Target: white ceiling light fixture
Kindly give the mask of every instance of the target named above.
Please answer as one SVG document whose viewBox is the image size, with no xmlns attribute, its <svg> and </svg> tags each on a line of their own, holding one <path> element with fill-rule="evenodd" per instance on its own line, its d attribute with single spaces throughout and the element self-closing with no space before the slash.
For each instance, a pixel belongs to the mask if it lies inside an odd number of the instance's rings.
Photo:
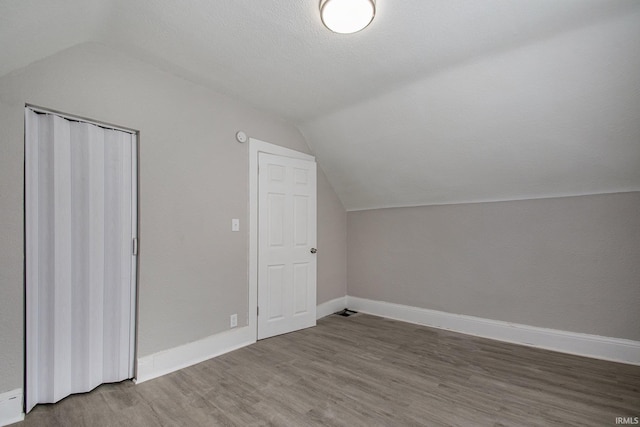
<svg viewBox="0 0 640 427">
<path fill-rule="evenodd" d="M 372 21 L 375 15 L 375 0 L 320 0 L 320 13 L 323 24 L 329 29 L 334 32 L 342 34 L 348 34 L 357 32 L 368 26 Z"/>
</svg>

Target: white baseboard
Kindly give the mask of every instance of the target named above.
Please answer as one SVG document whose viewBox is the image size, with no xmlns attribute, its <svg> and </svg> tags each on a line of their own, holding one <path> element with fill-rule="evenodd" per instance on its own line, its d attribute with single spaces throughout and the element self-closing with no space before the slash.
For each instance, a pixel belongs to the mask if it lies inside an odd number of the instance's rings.
<svg viewBox="0 0 640 427">
<path fill-rule="evenodd" d="M 412 323 L 508 342 L 583 356 L 636 365 L 640 365 L 640 342 L 629 340 L 556 330 L 443 312 L 420 308 L 354 297 L 344 296 L 319 304 L 316 310 L 317 320 L 345 308 L 349 308 L 361 312 Z M 246 327 L 232 330 L 147 356 L 138 359 L 136 384 L 141 383 L 249 345 L 256 342 L 256 331 Z M 15 391 L 0 395 L 0 427 L 4 419 L 3 416 L 16 422 L 21 420 L 22 408 L 22 390 Z M 7 394 L 5 407 L 9 412 L 4 411 L 2 398 Z M 7 400 L 14 396 L 20 396 L 16 399 Z"/>
<path fill-rule="evenodd" d="M 143 357 L 137 359 L 137 371 L 135 383 L 138 384 L 187 367 L 221 355 L 246 346 L 256 342 L 256 332 L 247 326 L 207 337 L 203 339 Z"/>
<path fill-rule="evenodd" d="M 344 296 L 319 304 L 316 309 L 316 319 L 320 319 L 329 315 L 337 312 L 347 307 L 347 298 L 348 297 Z"/>
<path fill-rule="evenodd" d="M 476 336 L 587 357 L 636 365 L 640 365 L 640 342 L 637 341 L 550 329 L 443 312 L 420 308 L 348 296 L 347 301 L 347 307 L 356 311 L 436 328 L 444 329 Z"/>
<path fill-rule="evenodd" d="M 0 395 L 0 426 L 5 426 L 22 421 L 25 415 L 23 412 L 23 389 L 16 389 L 11 391 L 2 393 Z"/>
</svg>

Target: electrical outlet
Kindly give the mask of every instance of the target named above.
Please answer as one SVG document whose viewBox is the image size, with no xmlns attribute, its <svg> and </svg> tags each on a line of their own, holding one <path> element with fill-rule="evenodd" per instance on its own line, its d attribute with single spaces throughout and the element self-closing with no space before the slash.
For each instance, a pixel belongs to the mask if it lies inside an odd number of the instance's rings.
<svg viewBox="0 0 640 427">
<path fill-rule="evenodd" d="M 233 328 L 237 327 L 237 314 L 232 314 L 230 317 L 230 327 Z"/>
</svg>

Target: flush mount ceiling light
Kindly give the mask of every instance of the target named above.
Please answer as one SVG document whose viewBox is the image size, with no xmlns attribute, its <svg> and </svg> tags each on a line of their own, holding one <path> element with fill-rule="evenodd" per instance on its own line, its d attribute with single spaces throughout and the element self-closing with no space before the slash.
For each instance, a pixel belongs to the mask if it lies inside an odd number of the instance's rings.
<svg viewBox="0 0 640 427">
<path fill-rule="evenodd" d="M 358 32 L 368 26 L 372 21 L 375 15 L 375 0 L 320 0 L 320 13 L 323 24 L 332 31 L 337 33 L 346 34 Z"/>
</svg>

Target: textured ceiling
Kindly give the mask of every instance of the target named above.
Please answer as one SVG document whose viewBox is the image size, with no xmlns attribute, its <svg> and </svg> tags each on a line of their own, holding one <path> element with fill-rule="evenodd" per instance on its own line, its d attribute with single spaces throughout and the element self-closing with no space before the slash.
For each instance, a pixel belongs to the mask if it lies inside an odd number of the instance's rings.
<svg viewBox="0 0 640 427">
<path fill-rule="evenodd" d="M 291 121 L 302 130 L 346 208 L 351 209 L 539 197 L 619 191 L 640 190 L 640 2 L 636 0 L 378 0 L 377 18 L 366 30 L 352 35 L 337 35 L 321 27 L 316 1 L 194 0 L 186 3 L 173 0 L 1 0 L 0 5 L 0 76 L 74 45 L 91 41 L 110 45 L 172 73 L 240 99 Z"/>
</svg>

